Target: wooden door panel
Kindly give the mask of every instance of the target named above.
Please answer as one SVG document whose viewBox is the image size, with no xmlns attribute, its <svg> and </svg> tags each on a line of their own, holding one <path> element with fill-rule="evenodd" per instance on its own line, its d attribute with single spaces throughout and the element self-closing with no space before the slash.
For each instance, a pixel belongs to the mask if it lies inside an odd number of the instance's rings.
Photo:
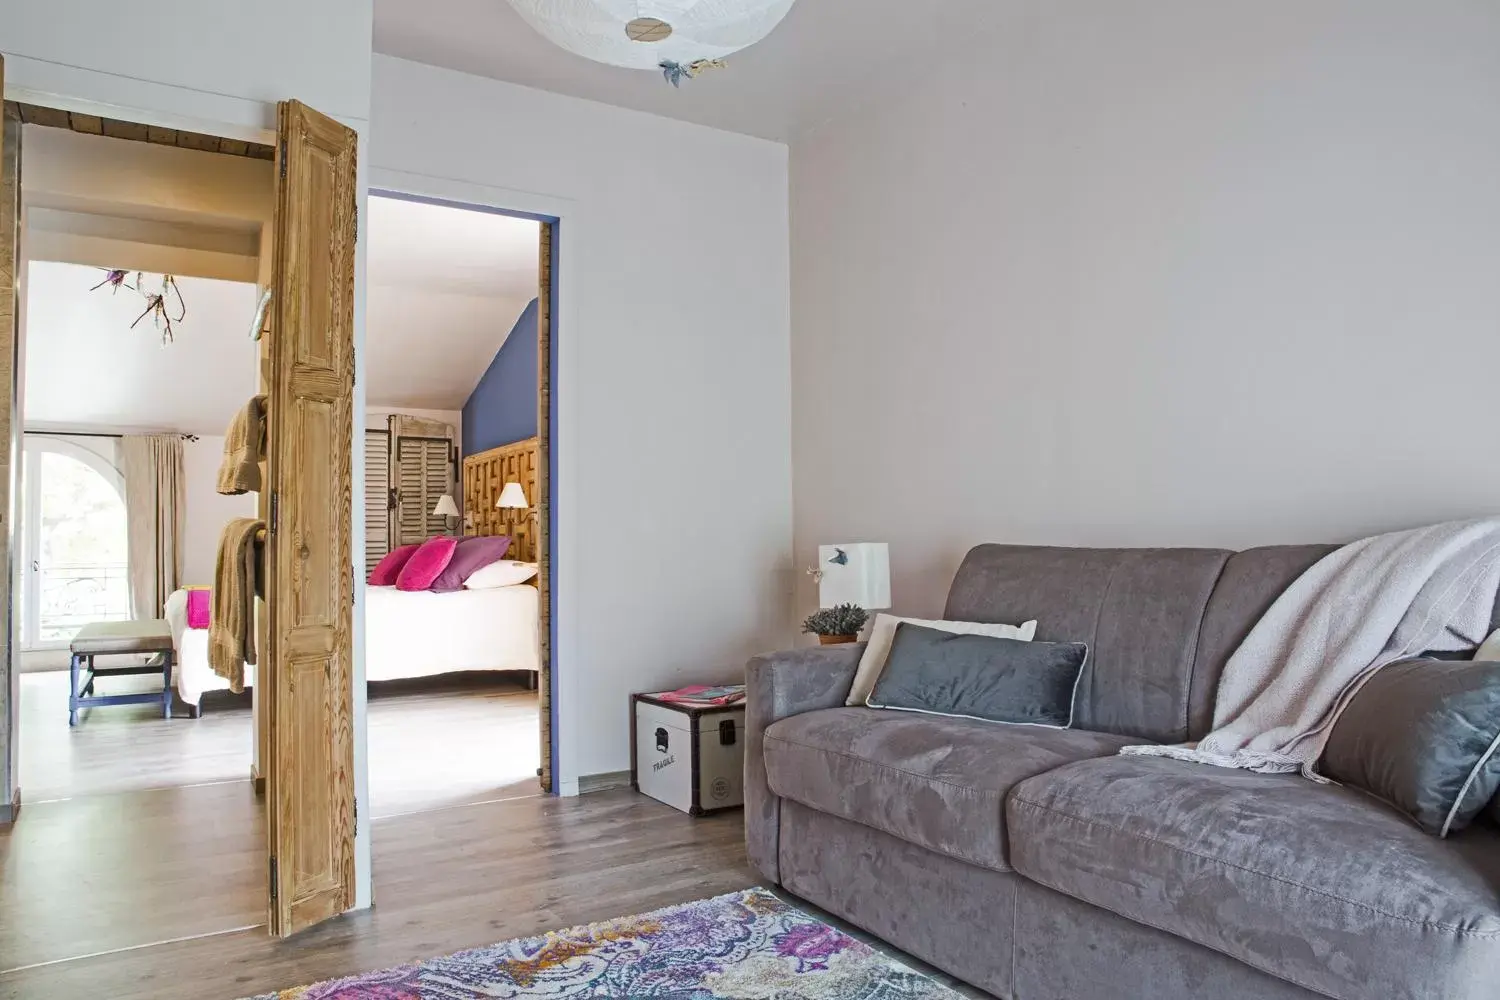
<svg viewBox="0 0 1500 1000">
<path fill-rule="evenodd" d="M 329 478 L 316 473 L 320 456 L 331 456 L 340 445 L 339 421 L 350 416 L 346 406 L 341 414 L 337 401 L 300 395 L 291 404 L 298 433 L 293 441 L 291 465 L 298 472 L 288 490 L 291 502 L 285 503 L 286 523 L 292 554 L 289 570 L 293 615 L 283 628 L 326 630 L 336 628 L 346 576 L 337 570 L 337 554 L 328 545 L 316 544 L 321 534 L 337 534 L 337 526 L 327 523 L 330 516 L 337 516 L 342 498 L 331 494 Z"/>
<path fill-rule="evenodd" d="M 356 201 L 354 132 L 294 101 L 279 106 L 277 209 L 275 224 L 275 285 L 267 476 L 273 504 L 267 555 L 268 669 L 261 682 L 269 691 L 268 843 L 272 875 L 271 932 L 284 936 L 344 912 L 354 901 L 353 843 L 355 832 L 352 745 L 352 493 L 353 295 Z"/>
<path fill-rule="evenodd" d="M 0 826 L 13 820 L 19 804 L 18 725 L 19 663 L 10 644 L 14 604 L 12 558 L 18 539 L 10 512 L 19 508 L 11 502 L 12 492 L 19 483 L 18 466 L 21 457 L 18 394 L 22 391 L 17 350 L 17 284 L 24 266 L 19 251 L 21 121 L 6 114 L 0 146 L 0 624 L 0 720 Z M 0 57 L 0 91 L 3 91 L 4 63 Z"/>
</svg>

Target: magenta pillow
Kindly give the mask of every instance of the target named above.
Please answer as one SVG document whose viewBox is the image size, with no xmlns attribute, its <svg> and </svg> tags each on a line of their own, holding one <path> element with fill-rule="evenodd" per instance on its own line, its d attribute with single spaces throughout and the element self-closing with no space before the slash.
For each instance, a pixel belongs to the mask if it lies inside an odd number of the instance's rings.
<svg viewBox="0 0 1500 1000">
<path fill-rule="evenodd" d="M 207 588 L 195 588 L 187 590 L 187 628 L 204 631 L 210 627 L 211 619 L 211 590 Z"/>
<path fill-rule="evenodd" d="M 396 588 L 402 591 L 420 591 L 429 589 L 434 581 L 443 571 L 452 559 L 457 546 L 457 539 L 447 536 L 438 536 L 429 539 L 420 545 L 397 575 Z"/>
<path fill-rule="evenodd" d="M 420 546 L 415 544 L 398 547 L 391 551 L 379 561 L 368 577 L 367 583 L 372 586 L 394 586 L 402 569 Z"/>
<path fill-rule="evenodd" d="M 429 588 L 435 592 L 455 592 L 463 589 L 463 585 L 474 572 L 504 558 L 510 543 L 509 536 L 477 536 L 460 539 L 452 559 Z"/>
</svg>

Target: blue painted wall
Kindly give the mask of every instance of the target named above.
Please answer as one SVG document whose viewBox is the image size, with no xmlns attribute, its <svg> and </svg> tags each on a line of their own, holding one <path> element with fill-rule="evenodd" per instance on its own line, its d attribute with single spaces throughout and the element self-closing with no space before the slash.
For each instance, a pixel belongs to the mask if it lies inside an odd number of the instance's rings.
<svg viewBox="0 0 1500 1000">
<path fill-rule="evenodd" d="M 538 432 L 538 359 L 537 326 L 538 302 L 534 298 L 524 311 L 463 407 L 462 434 L 464 455 L 472 455 L 505 444 L 535 436 Z"/>
</svg>

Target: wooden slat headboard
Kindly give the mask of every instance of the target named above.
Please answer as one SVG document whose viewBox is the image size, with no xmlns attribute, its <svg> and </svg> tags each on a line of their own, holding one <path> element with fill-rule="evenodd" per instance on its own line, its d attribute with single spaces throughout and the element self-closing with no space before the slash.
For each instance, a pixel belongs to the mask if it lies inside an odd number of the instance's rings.
<svg viewBox="0 0 1500 1000">
<path fill-rule="evenodd" d="M 531 510 L 506 510 L 495 507 L 505 483 L 512 481 L 520 482 L 534 511 L 538 495 L 538 438 L 533 438 L 508 444 L 465 458 L 463 462 L 463 486 L 466 533 L 477 535 L 508 535 L 513 539 L 506 558 L 537 562 L 537 524 Z"/>
</svg>

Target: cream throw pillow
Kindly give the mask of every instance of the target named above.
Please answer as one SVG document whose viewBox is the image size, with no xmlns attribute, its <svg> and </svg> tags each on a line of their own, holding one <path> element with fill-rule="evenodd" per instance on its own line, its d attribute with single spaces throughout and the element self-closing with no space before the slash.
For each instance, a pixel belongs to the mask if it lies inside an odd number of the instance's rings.
<svg viewBox="0 0 1500 1000">
<path fill-rule="evenodd" d="M 471 590 L 481 590 L 498 589 L 525 584 L 538 574 L 538 564 L 511 560 L 500 560 L 476 570 L 463 584 L 463 588 Z"/>
<path fill-rule="evenodd" d="M 1493 662 L 1500 661 L 1500 629 L 1497 629 L 1478 649 L 1474 657 L 1474 661 L 1487 662 Z"/>
<path fill-rule="evenodd" d="M 1019 626 L 1000 624 L 918 619 L 882 614 L 876 614 L 867 646 L 861 658 L 846 704 L 850 706 L 864 706 L 881 675 L 890 651 L 897 625 L 903 622 L 956 634 L 970 634 L 1030 641 L 1034 638 L 1037 623 L 1034 619 Z"/>
</svg>

